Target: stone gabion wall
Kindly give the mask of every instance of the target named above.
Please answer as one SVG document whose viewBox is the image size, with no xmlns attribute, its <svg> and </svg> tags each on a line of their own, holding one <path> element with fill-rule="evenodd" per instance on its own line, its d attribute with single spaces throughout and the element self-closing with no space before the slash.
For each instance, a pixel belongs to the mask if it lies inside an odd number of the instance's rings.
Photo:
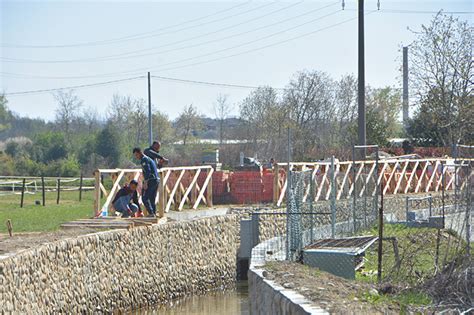
<svg viewBox="0 0 474 315">
<path fill-rule="evenodd" d="M 123 230 L 103 232 L 50 243 L 34 249 L 22 252 L 0 261 L 0 313 L 77 313 L 110 312 L 122 309 L 138 308 L 166 301 L 192 293 L 197 293 L 216 288 L 233 285 L 236 277 L 236 246 L 239 226 L 236 215 L 228 215 L 190 221 L 135 228 L 129 231 Z"/>
</svg>

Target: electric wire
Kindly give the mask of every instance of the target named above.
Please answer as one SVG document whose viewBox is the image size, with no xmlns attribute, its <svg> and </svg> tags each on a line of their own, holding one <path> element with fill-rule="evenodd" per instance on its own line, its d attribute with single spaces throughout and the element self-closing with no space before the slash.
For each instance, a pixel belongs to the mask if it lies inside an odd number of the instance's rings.
<svg viewBox="0 0 474 315">
<path fill-rule="evenodd" d="M 336 4 L 337 2 L 327 6 L 308 11 L 302 14 L 295 16 L 243 32 L 199 43 L 177 48 L 153 52 L 154 53 L 140 54 L 135 53 L 141 53 L 178 44 L 183 43 L 214 34 L 243 25 L 259 20 L 263 18 L 282 11 L 287 10 L 304 2 L 305 1 L 300 1 L 259 16 L 216 30 L 196 36 L 162 45 L 150 47 L 145 49 L 135 50 L 122 53 L 97 57 L 65 60 L 42 60 L 20 59 L 4 57 L 0 57 L 4 62 L 21 63 L 72 63 L 95 62 L 111 61 L 125 59 L 155 55 L 161 53 L 165 53 L 188 48 L 200 46 L 210 43 L 220 41 L 239 36 L 253 32 L 295 19 L 315 12 Z"/>
<path fill-rule="evenodd" d="M 158 29 L 152 32 L 137 34 L 114 39 L 81 43 L 73 44 L 51 45 L 23 45 L 4 43 L 0 43 L 0 47 L 11 48 L 68 48 L 90 46 L 96 46 L 113 44 L 126 42 L 130 41 L 150 38 L 165 35 L 172 34 L 186 30 L 218 22 L 249 13 L 273 5 L 278 2 L 270 2 L 251 9 L 209 21 L 203 22 L 196 25 L 192 25 L 169 31 L 163 31 L 183 24 L 187 24 L 187 22 L 174 25 Z M 243 5 L 242 4 L 229 8 L 230 9 Z M 218 14 L 216 13 L 209 15 L 212 16 Z M 243 4 L 252 2 L 249 1 Z M 150 34 L 148 35 L 142 35 L 144 34 Z"/>
<path fill-rule="evenodd" d="M 336 14 L 342 10 L 338 10 L 327 14 L 286 29 L 249 41 L 236 45 L 207 53 L 163 64 L 155 65 L 127 71 L 90 76 L 71 76 L 67 77 L 59 76 L 34 76 L 22 74 L 18 74 L 3 72 L 1 74 L 20 76 L 26 78 L 59 79 L 80 79 L 98 77 L 106 77 L 124 75 L 129 75 L 138 73 L 159 67 L 162 67 L 193 60 L 227 51 L 242 47 L 257 42 L 285 33 L 289 31 L 306 25 Z M 355 17 L 339 23 L 314 31 L 309 32 L 302 36 L 301 35 L 293 38 L 296 39 L 319 32 L 320 31 L 351 21 L 358 17 Z M 289 39 L 268 45 L 257 49 L 258 50 L 268 47 L 271 47 L 294 39 Z M 234 55 L 239 55 L 243 53 L 239 53 Z M 243 52 L 248 54 L 249 51 Z M 215 60 L 223 59 L 222 57 Z M 210 61 L 206 61 L 207 64 Z M 225 58 L 230 58 L 226 56 Z"/>
</svg>

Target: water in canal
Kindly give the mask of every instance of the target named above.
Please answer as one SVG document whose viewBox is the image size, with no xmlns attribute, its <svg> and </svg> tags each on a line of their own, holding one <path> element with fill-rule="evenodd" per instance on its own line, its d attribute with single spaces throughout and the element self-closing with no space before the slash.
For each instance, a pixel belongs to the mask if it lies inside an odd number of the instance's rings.
<svg viewBox="0 0 474 315">
<path fill-rule="evenodd" d="M 240 281 L 236 283 L 236 288 L 232 290 L 222 291 L 214 291 L 201 296 L 193 296 L 175 301 L 171 304 L 164 306 L 158 306 L 131 312 L 131 314 L 140 314 L 181 315 L 217 315 L 221 314 L 226 315 L 249 315 L 248 294 L 248 290 L 247 281 Z"/>
</svg>

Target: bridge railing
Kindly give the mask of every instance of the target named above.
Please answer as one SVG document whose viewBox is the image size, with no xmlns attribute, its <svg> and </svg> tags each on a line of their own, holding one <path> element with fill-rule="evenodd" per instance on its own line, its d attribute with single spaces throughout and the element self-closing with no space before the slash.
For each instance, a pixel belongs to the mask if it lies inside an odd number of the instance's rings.
<svg viewBox="0 0 474 315">
<path fill-rule="evenodd" d="M 388 159 L 357 161 L 335 161 L 334 165 L 336 192 L 336 200 L 347 199 L 352 195 L 355 185 L 360 196 L 364 194 L 374 196 L 376 192 L 376 186 L 383 187 L 383 194 L 400 194 L 430 192 L 436 192 L 442 190 L 443 180 L 445 190 L 453 190 L 455 186 L 455 173 L 459 172 L 459 168 L 454 167 L 455 159 L 448 159 L 433 158 L 431 159 Z M 331 162 L 325 162 L 299 163 L 290 163 L 290 167 L 293 171 L 312 170 L 312 175 L 311 179 L 314 183 L 315 189 L 314 195 L 315 201 L 329 200 L 331 192 Z M 286 198 L 288 164 L 284 163 L 278 163 L 274 170 L 273 202 L 279 207 Z M 309 193 L 307 189 L 304 199 L 308 197 Z"/>
<path fill-rule="evenodd" d="M 166 167 L 159 170 L 160 180 L 157 196 L 155 202 L 159 216 L 163 217 L 165 213 L 172 209 L 180 211 L 187 207 L 193 209 L 197 209 L 201 204 L 211 208 L 212 204 L 212 175 L 214 171 L 211 166 L 191 166 L 189 167 Z M 139 202 L 142 203 L 141 199 L 142 189 L 142 169 L 99 169 L 94 172 L 95 183 L 94 198 L 94 216 L 107 216 L 111 207 L 111 203 L 115 195 L 122 186 L 133 179 L 137 180 L 139 184 L 137 191 L 139 196 Z M 110 179 L 109 185 L 104 184 L 109 180 L 108 176 Z"/>
</svg>

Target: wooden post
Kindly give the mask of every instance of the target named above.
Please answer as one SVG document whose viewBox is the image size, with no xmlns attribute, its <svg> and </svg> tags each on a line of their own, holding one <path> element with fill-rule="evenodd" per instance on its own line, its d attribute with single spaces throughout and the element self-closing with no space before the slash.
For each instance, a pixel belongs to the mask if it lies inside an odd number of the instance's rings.
<svg viewBox="0 0 474 315">
<path fill-rule="evenodd" d="M 158 215 L 160 218 L 164 217 L 165 210 L 166 204 L 165 193 L 164 180 L 163 176 L 161 176 L 159 184 L 158 193 L 159 193 L 158 210 Z"/>
<path fill-rule="evenodd" d="M 9 218 L 6 222 L 7 229 L 10 237 L 14 236 L 13 235 L 13 227 L 10 219 Z"/>
<path fill-rule="evenodd" d="M 79 200 L 81 203 L 82 199 L 82 195 L 83 181 L 83 175 L 81 172 L 80 178 L 79 193 Z"/>
<path fill-rule="evenodd" d="M 274 178 L 273 189 L 273 202 L 275 206 L 278 203 L 280 191 L 279 190 L 279 167 L 277 163 L 275 163 L 273 173 Z"/>
<path fill-rule="evenodd" d="M 191 199 L 190 206 L 191 210 L 193 206 L 196 201 L 197 195 L 197 178 L 195 178 L 197 173 L 198 172 L 194 171 L 192 173 L 192 179 L 193 177 L 191 184 L 192 185 L 191 190 L 191 196 L 190 201 Z M 195 181 L 193 180 L 196 179 Z"/>
<path fill-rule="evenodd" d="M 26 180 L 27 179 L 23 178 L 22 186 L 21 195 L 21 199 L 20 206 L 22 209 L 24 202 L 24 194 L 25 190 Z"/>
<path fill-rule="evenodd" d="M 94 217 L 98 216 L 99 214 L 100 209 L 101 191 L 100 187 L 101 179 L 101 178 L 99 170 L 96 170 L 94 173 L 95 180 L 94 189 L 94 206 L 93 213 Z"/>
<path fill-rule="evenodd" d="M 207 204 L 208 207 L 213 207 L 213 194 L 212 187 L 213 183 L 212 176 L 214 174 L 211 174 L 210 179 L 207 186 L 206 196 Z M 212 170 L 209 170 L 209 172 L 213 173 Z"/>
<path fill-rule="evenodd" d="M 103 186 L 104 179 L 104 175 L 102 174 L 100 174 L 100 184 L 101 182 Z M 103 193 L 101 190 L 100 197 L 101 198 L 103 198 Z"/>
<path fill-rule="evenodd" d="M 57 204 L 59 204 L 60 198 L 60 178 L 58 178 L 57 181 Z"/>
<path fill-rule="evenodd" d="M 42 175 L 41 179 L 42 185 L 42 205 L 45 206 L 45 185 L 44 178 Z"/>
</svg>

